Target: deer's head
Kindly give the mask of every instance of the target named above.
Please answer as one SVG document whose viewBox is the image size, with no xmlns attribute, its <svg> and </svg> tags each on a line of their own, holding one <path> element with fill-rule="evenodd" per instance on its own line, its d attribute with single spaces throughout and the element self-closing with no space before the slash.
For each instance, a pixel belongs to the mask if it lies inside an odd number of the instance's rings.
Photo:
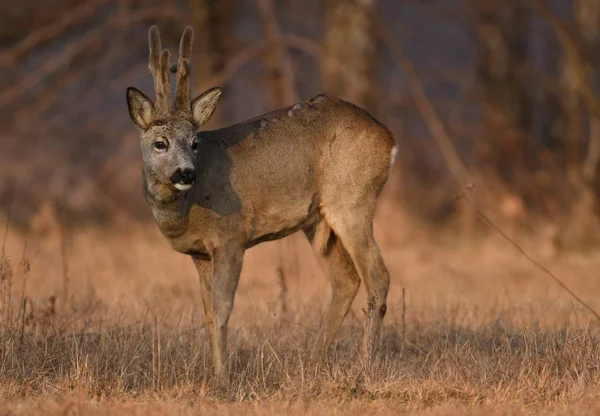
<svg viewBox="0 0 600 416">
<path fill-rule="evenodd" d="M 179 57 L 176 68 L 176 93 L 174 103 L 172 99 L 169 76 L 170 70 L 170 51 L 161 48 L 161 42 L 157 26 L 152 26 L 149 31 L 149 68 L 154 78 L 156 97 L 155 103 L 138 89 L 130 86 L 127 90 L 127 99 L 130 117 L 141 130 L 141 143 L 145 180 L 151 194 L 167 196 L 174 193 L 184 192 L 191 188 L 196 178 L 194 161 L 197 146 L 196 131 L 211 118 L 221 94 L 221 88 L 215 87 L 205 92 L 191 101 L 191 64 L 193 31 L 191 27 L 185 28 L 180 42 Z"/>
</svg>

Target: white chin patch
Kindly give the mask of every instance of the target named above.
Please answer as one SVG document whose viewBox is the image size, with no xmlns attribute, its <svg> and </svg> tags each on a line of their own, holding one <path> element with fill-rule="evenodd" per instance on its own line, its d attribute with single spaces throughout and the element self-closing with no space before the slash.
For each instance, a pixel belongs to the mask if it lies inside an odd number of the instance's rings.
<svg viewBox="0 0 600 416">
<path fill-rule="evenodd" d="M 181 191 L 185 191 L 189 190 L 192 186 L 191 184 L 185 184 L 178 183 L 174 184 L 174 186 L 175 188 Z"/>
</svg>

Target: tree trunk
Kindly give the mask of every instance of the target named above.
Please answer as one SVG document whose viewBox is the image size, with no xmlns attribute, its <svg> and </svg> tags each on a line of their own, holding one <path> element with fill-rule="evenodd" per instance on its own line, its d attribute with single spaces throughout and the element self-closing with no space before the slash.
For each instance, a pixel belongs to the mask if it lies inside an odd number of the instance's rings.
<svg viewBox="0 0 600 416">
<path fill-rule="evenodd" d="M 600 1 L 596 0 L 579 0 L 575 2 L 575 19 L 579 28 L 579 32 L 586 51 L 595 51 L 600 44 Z M 582 166 L 584 179 L 591 185 L 595 181 L 599 158 L 600 158 L 600 120 L 599 115 L 590 111 L 589 130 L 589 141 L 588 150 Z M 588 58 L 587 62 L 587 71 L 594 72 L 593 63 Z M 581 85 L 582 88 L 593 88 L 593 85 Z M 586 57 L 591 58 L 591 54 L 586 53 Z M 589 79 L 594 79 L 593 74 Z"/>
<path fill-rule="evenodd" d="M 261 16 L 264 36 L 269 41 L 269 46 L 264 55 L 264 61 L 268 71 L 268 83 L 270 94 L 270 104 L 272 109 L 293 105 L 297 99 L 295 80 L 292 64 L 285 46 L 281 38 L 281 31 L 276 12 L 275 5 L 273 0 L 257 0 L 258 9 Z"/>
<path fill-rule="evenodd" d="M 235 0 L 189 0 L 195 34 L 194 47 L 195 55 L 193 65 L 193 73 L 194 81 L 192 85 L 194 96 L 204 92 L 197 89 L 206 83 L 213 75 L 217 74 L 223 70 L 235 46 L 235 39 L 233 33 L 235 18 Z M 226 117 L 228 97 L 225 91 L 215 114 L 205 127 L 210 128 L 220 126 L 228 117 Z"/>
<path fill-rule="evenodd" d="M 325 0 L 325 23 L 324 44 L 325 54 L 322 61 L 322 73 L 325 90 L 329 93 L 372 111 L 376 109 L 377 90 L 376 86 L 376 78 L 378 51 L 378 43 L 374 32 L 372 14 L 376 7 L 376 0 Z"/>
<path fill-rule="evenodd" d="M 582 90 L 593 90 L 594 71 L 591 51 L 595 50 L 600 43 L 600 2 L 596 0 L 576 0 L 573 5 L 573 12 L 576 28 L 572 36 L 577 42 L 577 50 L 563 50 L 562 82 L 566 93 L 564 99 L 564 122 L 566 126 L 567 160 L 566 166 L 567 176 L 579 197 L 572 203 L 570 215 L 563 228 L 561 243 L 566 247 L 582 249 L 600 242 L 598 235 L 600 227 L 597 214 L 597 197 L 595 187 L 600 151 L 600 119 L 594 110 L 585 107 Z M 584 136 L 587 132 L 589 136 L 587 151 L 584 155 Z"/>
<path fill-rule="evenodd" d="M 530 16 L 527 6 L 520 0 L 473 0 L 476 14 L 476 26 L 478 46 L 477 72 L 483 103 L 483 121 L 482 148 L 478 149 L 479 168 L 495 176 L 505 185 L 520 188 L 526 173 L 524 169 L 530 161 L 525 134 L 529 132 L 531 125 L 531 103 L 525 79 L 518 73 L 528 54 L 528 45 Z M 519 194 L 523 195 L 524 189 L 515 189 Z"/>
</svg>

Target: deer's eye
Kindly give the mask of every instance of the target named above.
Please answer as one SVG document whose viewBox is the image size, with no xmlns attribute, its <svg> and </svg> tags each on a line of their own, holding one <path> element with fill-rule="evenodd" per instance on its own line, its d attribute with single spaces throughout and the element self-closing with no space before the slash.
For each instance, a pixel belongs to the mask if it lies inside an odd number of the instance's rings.
<svg viewBox="0 0 600 416">
<path fill-rule="evenodd" d="M 166 150 L 168 146 L 165 140 L 158 140 L 153 143 L 153 145 L 154 149 L 158 151 L 162 151 Z"/>
<path fill-rule="evenodd" d="M 191 145 L 191 149 L 194 153 L 195 152 L 197 151 L 197 147 L 198 145 L 197 141 L 194 140 Z"/>
</svg>

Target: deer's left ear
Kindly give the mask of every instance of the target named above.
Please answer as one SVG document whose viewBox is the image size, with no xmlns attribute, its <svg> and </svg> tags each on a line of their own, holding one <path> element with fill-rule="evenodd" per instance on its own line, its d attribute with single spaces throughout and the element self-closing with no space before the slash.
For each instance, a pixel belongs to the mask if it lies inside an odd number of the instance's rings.
<svg viewBox="0 0 600 416">
<path fill-rule="evenodd" d="M 222 92 L 221 87 L 215 87 L 208 90 L 192 101 L 192 113 L 194 125 L 198 128 L 205 124 L 210 118 L 214 112 Z"/>
<path fill-rule="evenodd" d="M 146 130 L 150 125 L 154 119 L 154 106 L 151 100 L 147 96 L 137 89 L 133 87 L 129 87 L 127 90 L 127 100 L 130 117 L 141 129 Z"/>
</svg>

